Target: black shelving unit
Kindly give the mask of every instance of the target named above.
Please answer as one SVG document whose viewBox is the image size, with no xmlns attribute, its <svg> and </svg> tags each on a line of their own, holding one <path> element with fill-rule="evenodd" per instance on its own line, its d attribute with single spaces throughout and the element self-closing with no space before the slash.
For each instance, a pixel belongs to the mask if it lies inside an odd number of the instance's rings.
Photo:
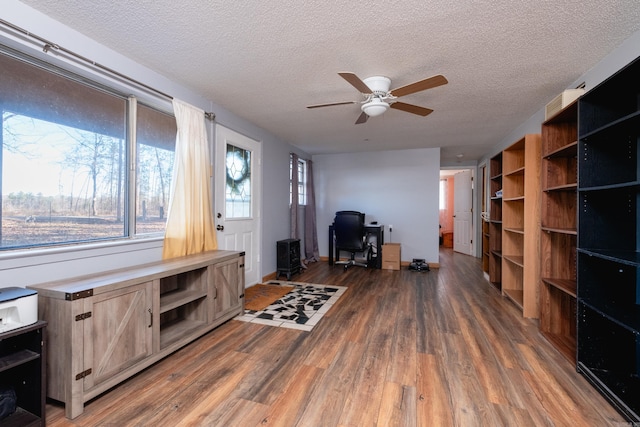
<svg viewBox="0 0 640 427">
<path fill-rule="evenodd" d="M 39 321 L 31 325 L 0 333 L 0 385 L 13 389 L 16 395 L 17 408 L 15 412 L 7 417 L 0 420 L 0 425 L 6 427 L 29 426 L 42 426 L 46 425 L 45 408 L 46 372 L 46 335 L 45 330 L 47 323 L 43 321 Z"/>
<path fill-rule="evenodd" d="M 578 192 L 578 233 L 577 276 L 578 282 L 577 333 L 577 368 L 630 422 L 640 422 L 640 169 L 640 78 L 640 57 L 579 98 Z"/>
</svg>

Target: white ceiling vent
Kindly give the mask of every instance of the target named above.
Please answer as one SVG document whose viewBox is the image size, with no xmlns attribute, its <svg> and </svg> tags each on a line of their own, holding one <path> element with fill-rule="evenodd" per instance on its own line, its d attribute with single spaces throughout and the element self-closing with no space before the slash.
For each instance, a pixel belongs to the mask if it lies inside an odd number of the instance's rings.
<svg viewBox="0 0 640 427">
<path fill-rule="evenodd" d="M 579 88 L 581 89 L 569 89 L 565 90 L 546 105 L 545 110 L 545 121 L 563 109 L 570 104 L 584 93 L 585 89 Z"/>
</svg>

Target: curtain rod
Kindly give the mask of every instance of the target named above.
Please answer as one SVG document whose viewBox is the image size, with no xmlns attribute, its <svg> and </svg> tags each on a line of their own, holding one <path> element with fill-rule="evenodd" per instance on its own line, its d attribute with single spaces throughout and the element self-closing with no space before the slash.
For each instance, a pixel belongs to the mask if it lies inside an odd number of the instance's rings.
<svg viewBox="0 0 640 427">
<path fill-rule="evenodd" d="M 173 97 L 157 89 L 121 73 L 65 48 L 44 38 L 30 32 L 5 20 L 0 18 L 0 24 L 19 32 L 31 38 L 43 43 L 43 52 L 48 54 L 50 50 L 56 50 L 67 54 L 81 61 L 126 81 L 134 84 L 157 94 L 169 100 L 173 100 Z M 204 114 L 205 118 L 212 121 L 215 120 L 216 115 L 212 112 L 205 112 Z"/>
</svg>

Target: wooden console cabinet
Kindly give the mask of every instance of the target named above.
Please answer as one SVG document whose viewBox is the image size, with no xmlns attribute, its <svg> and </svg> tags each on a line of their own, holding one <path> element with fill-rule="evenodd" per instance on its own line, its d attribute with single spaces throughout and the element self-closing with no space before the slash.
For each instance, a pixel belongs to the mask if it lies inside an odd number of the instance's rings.
<svg viewBox="0 0 640 427">
<path fill-rule="evenodd" d="M 75 418 L 84 411 L 84 403 L 201 336 L 244 310 L 244 253 L 231 251 L 211 251 L 204 253 L 171 259 L 141 266 L 65 280 L 29 286 L 38 291 L 38 308 L 40 317 L 48 322 L 49 348 L 47 362 L 48 371 L 47 396 L 64 403 L 67 418 Z"/>
</svg>

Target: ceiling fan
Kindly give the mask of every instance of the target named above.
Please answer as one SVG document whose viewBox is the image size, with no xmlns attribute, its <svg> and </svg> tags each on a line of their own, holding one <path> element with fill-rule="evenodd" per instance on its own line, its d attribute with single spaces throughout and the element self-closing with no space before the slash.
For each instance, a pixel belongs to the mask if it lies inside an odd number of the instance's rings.
<svg viewBox="0 0 640 427">
<path fill-rule="evenodd" d="M 359 91 L 363 94 L 364 100 L 360 101 L 350 101 L 311 105 L 306 107 L 310 109 L 331 106 L 361 103 L 362 112 L 354 124 L 365 123 L 369 117 L 379 116 L 391 108 L 422 116 L 426 116 L 434 111 L 433 110 L 415 105 L 402 102 L 396 101 L 397 98 L 446 84 L 448 83 L 447 79 L 442 75 L 438 75 L 391 90 L 389 90 L 392 81 L 387 77 L 381 76 L 373 76 L 362 80 L 352 72 L 342 72 L 338 74 Z"/>
</svg>

